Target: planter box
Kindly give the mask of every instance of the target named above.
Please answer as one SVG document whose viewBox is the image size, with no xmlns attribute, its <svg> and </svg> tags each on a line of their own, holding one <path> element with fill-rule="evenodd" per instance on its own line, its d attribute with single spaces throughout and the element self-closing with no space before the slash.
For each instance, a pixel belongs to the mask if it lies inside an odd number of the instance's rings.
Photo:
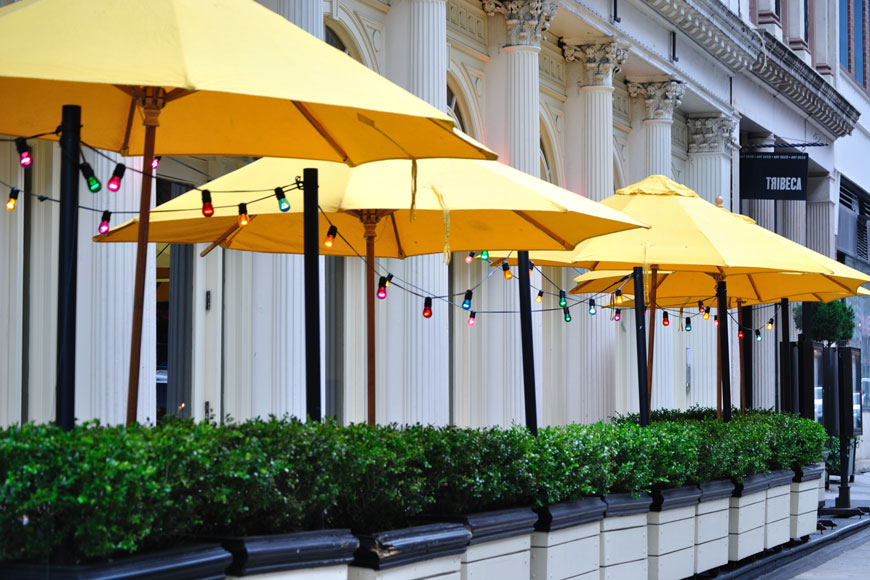
<svg viewBox="0 0 870 580">
<path fill-rule="evenodd" d="M 355 552 L 359 545 L 359 540 L 347 530 L 321 530 L 277 535 L 231 538 L 222 541 L 222 547 L 233 555 L 232 563 L 227 570 L 227 578 L 232 579 L 248 576 L 267 574 L 270 580 L 314 579 L 321 580 L 347 580 L 347 565 L 353 560 Z"/>
<path fill-rule="evenodd" d="M 647 516 L 648 576 L 649 580 L 676 580 L 692 576 L 695 568 L 694 560 L 695 514 L 701 493 L 699 487 L 692 486 L 653 491 L 651 508 Z"/>
<path fill-rule="evenodd" d="M 0 564 L 0 578 L 13 580 L 144 580 L 154 578 L 165 580 L 219 580 L 225 578 L 225 571 L 232 561 L 231 555 L 218 545 L 196 545 L 164 551 L 121 558 L 113 561 L 84 565 L 24 564 Z"/>
<path fill-rule="evenodd" d="M 765 539 L 764 548 L 769 549 L 779 546 L 788 542 L 790 538 L 789 532 L 790 524 L 790 495 L 791 483 L 795 473 L 791 470 L 781 470 L 769 473 L 769 488 L 766 493 Z"/>
<path fill-rule="evenodd" d="M 822 476 L 824 470 L 823 463 L 802 467 L 795 471 L 795 476 L 791 482 L 790 491 L 790 539 L 804 539 L 812 533 L 816 531 L 818 507 L 818 487 L 824 488 Z"/>
<path fill-rule="evenodd" d="M 539 516 L 529 508 L 515 508 L 511 509 L 464 515 L 437 517 L 442 521 L 460 522 L 472 533 L 468 548 L 461 556 L 461 580 L 528 580 L 530 573 L 530 557 L 531 535 Z"/>
<path fill-rule="evenodd" d="M 729 532 L 729 500 L 734 490 L 734 484 L 729 480 L 720 480 L 704 483 L 699 486 L 701 492 L 700 503 L 696 505 L 695 528 L 695 570 L 696 574 L 727 564 L 728 560 Z"/>
<path fill-rule="evenodd" d="M 729 561 L 738 561 L 764 550 L 766 511 L 766 495 L 769 485 L 768 474 L 758 474 L 744 478 L 742 483 L 736 485 L 729 502 Z"/>
<path fill-rule="evenodd" d="M 420 579 L 459 580 L 461 554 L 465 551 L 471 535 L 461 524 L 438 523 L 359 536 L 359 547 L 347 572 L 347 580 L 415 580 Z"/>
<path fill-rule="evenodd" d="M 599 538 L 600 524 L 607 506 L 599 497 L 570 502 L 563 502 L 538 510 L 538 520 L 531 538 L 530 580 L 598 580 L 600 551 Z"/>
<path fill-rule="evenodd" d="M 647 516 L 652 499 L 648 494 L 635 499 L 629 494 L 611 494 L 604 497 L 607 507 L 605 518 L 601 521 L 600 544 L 600 580 L 638 579 L 646 578 L 648 574 L 647 547 Z"/>
</svg>

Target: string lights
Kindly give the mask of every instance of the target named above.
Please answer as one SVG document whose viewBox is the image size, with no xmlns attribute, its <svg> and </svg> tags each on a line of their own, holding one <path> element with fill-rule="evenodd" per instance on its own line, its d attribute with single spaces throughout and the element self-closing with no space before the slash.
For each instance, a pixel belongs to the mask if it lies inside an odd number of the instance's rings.
<svg viewBox="0 0 870 580">
<path fill-rule="evenodd" d="M 209 190 L 205 189 L 201 191 L 202 209 L 202 215 L 205 217 L 212 217 L 214 214 L 214 207 L 212 202 L 211 193 Z"/>
<path fill-rule="evenodd" d="M 381 276 L 379 279 L 377 291 L 377 297 L 382 300 L 386 298 L 387 294 L 386 286 L 388 285 L 386 276 Z"/>
<path fill-rule="evenodd" d="M 509 280 L 512 279 L 513 275 L 510 269 L 510 267 L 507 261 L 502 262 L 502 268 L 504 275 L 505 280 Z"/>
<path fill-rule="evenodd" d="M 529 261 L 529 277 L 532 278 L 535 269 L 535 265 L 533 261 Z"/>
<path fill-rule="evenodd" d="M 685 331 L 690 332 L 692 331 L 691 317 L 686 317 L 685 322 Z"/>
<path fill-rule="evenodd" d="M 249 224 L 250 220 L 249 216 L 247 212 L 247 203 L 240 203 L 238 206 L 238 212 L 239 216 L 238 219 L 238 223 L 239 227 L 244 227 Z"/>
<path fill-rule="evenodd" d="M 161 156 L 153 156 L 151 166 L 152 170 L 156 170 L 159 166 L 162 158 Z"/>
<path fill-rule="evenodd" d="M 703 308 L 703 319 L 705 320 L 709 320 L 710 316 L 711 309 L 708 305 L 707 307 Z M 717 315 L 716 320 L 718 320 L 718 316 Z"/>
<path fill-rule="evenodd" d="M 623 298 L 622 294 L 621 289 L 616 289 L 614 295 L 614 302 L 620 306 L 623 302 Z"/>
<path fill-rule="evenodd" d="M 473 261 L 475 256 L 475 252 L 471 250 L 465 258 L 466 265 L 467 264 L 471 264 Z"/>
<path fill-rule="evenodd" d="M 16 138 L 15 141 L 17 152 L 19 156 L 19 163 L 21 167 L 28 169 L 32 166 L 33 160 L 31 150 L 25 138 Z"/>
<path fill-rule="evenodd" d="M 424 306 L 422 314 L 424 318 L 432 318 L 432 298 L 427 296 L 424 300 Z"/>
<path fill-rule="evenodd" d="M 480 259 L 483 261 L 488 261 L 489 259 L 489 253 L 487 250 L 483 250 L 480 255 Z"/>
<path fill-rule="evenodd" d="M 388 287 L 389 287 L 393 278 L 393 274 L 392 273 L 388 273 L 387 277 L 386 275 L 385 286 Z"/>
<path fill-rule="evenodd" d="M 476 323 L 476 311 L 471 311 L 468 318 L 467 325 L 470 326 L 474 326 Z"/>
<path fill-rule="evenodd" d="M 559 307 L 564 308 L 566 308 L 568 303 L 567 304 L 566 291 L 560 289 Z"/>
<path fill-rule="evenodd" d="M 762 335 L 760 331 L 761 330 L 756 329 L 755 332 L 755 338 L 756 342 L 761 342 L 762 340 Z"/>
<path fill-rule="evenodd" d="M 126 170 L 126 166 L 121 163 L 117 163 L 113 171 L 112 176 L 109 180 L 107 184 L 107 188 L 112 192 L 116 192 L 120 190 L 122 180 Z"/>
<path fill-rule="evenodd" d="M 102 187 L 101 183 L 96 177 L 92 167 L 84 160 L 80 165 L 81 172 L 87 183 L 88 188 L 92 193 L 96 193 L 100 191 Z"/>
<path fill-rule="evenodd" d="M 463 310 L 470 310 L 473 293 L 471 289 L 470 289 L 465 292 L 464 299 L 461 306 Z"/>
<path fill-rule="evenodd" d="M 20 189 L 16 187 L 11 187 L 8 199 L 6 203 L 6 208 L 9 212 L 15 210 L 20 192 Z"/>
<path fill-rule="evenodd" d="M 278 204 L 279 209 L 283 214 L 289 211 L 291 207 L 289 202 L 287 201 L 285 193 L 281 187 L 276 187 L 274 190 L 275 194 Z M 331 245 L 327 246 L 331 248 Z"/>
<path fill-rule="evenodd" d="M 699 313 L 704 313 L 705 311 L 705 307 L 703 301 L 699 300 L 698 303 Z"/>
<path fill-rule="evenodd" d="M 615 309 L 614 320 L 614 321 L 619 322 L 621 319 L 621 309 L 617 309 L 619 308 Z"/>
<path fill-rule="evenodd" d="M 714 327 L 718 327 L 719 325 L 718 315 L 715 315 L 714 318 Z"/>
<path fill-rule="evenodd" d="M 338 232 L 337 228 L 334 224 L 329 227 L 323 243 L 325 247 L 329 248 L 333 248 L 335 238 Z M 289 210 L 289 203 L 288 208 Z"/>
<path fill-rule="evenodd" d="M 773 330 L 774 322 L 774 318 L 770 318 L 766 326 L 767 330 L 769 331 Z"/>
<path fill-rule="evenodd" d="M 666 327 L 670 325 L 669 316 L 668 317 L 668 312 L 664 311 L 663 310 L 662 324 Z"/>
<path fill-rule="evenodd" d="M 569 308 L 566 305 L 563 309 L 564 317 L 564 321 L 567 322 L 571 322 L 572 319 L 571 316 Z"/>
<path fill-rule="evenodd" d="M 596 305 L 594 298 L 590 298 L 588 302 L 588 311 L 590 315 L 596 315 L 597 312 Z"/>
<path fill-rule="evenodd" d="M 738 332 L 738 338 L 740 339 L 744 338 L 744 334 L 742 329 L 739 329 Z"/>
<path fill-rule="evenodd" d="M 102 215 L 100 223 L 97 231 L 101 234 L 105 234 L 109 231 L 110 227 L 111 212 L 109 210 L 105 210 Z"/>
<path fill-rule="evenodd" d="M 541 304 L 543 300 L 544 292 L 543 290 L 539 290 L 536 296 L 535 301 L 536 303 Z"/>
</svg>

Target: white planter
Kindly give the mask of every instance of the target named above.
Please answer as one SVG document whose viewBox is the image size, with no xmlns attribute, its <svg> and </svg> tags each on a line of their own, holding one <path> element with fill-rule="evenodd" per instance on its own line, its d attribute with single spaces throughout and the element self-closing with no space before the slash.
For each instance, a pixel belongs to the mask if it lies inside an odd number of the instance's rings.
<svg viewBox="0 0 870 580">
<path fill-rule="evenodd" d="M 539 519 L 535 527 L 536 531 L 531 536 L 530 580 L 598 580 L 599 574 L 600 545 L 599 538 L 601 522 L 607 505 L 599 498 L 590 498 L 573 502 L 562 502 L 539 511 Z"/>
<path fill-rule="evenodd" d="M 360 541 L 347 530 L 323 530 L 273 535 L 227 538 L 222 541 L 223 548 L 232 554 L 233 560 L 227 571 L 227 579 L 254 578 L 265 580 L 348 580 L 348 565 L 353 559 Z"/>
<path fill-rule="evenodd" d="M 729 500 L 734 489 L 734 484 L 728 480 L 722 480 L 700 484 L 701 494 L 700 503 L 696 506 L 695 529 L 695 570 L 696 574 L 725 565 L 728 561 L 729 531 Z"/>
<path fill-rule="evenodd" d="M 653 499 L 651 510 L 647 515 L 648 557 L 648 579 L 653 580 L 679 580 L 693 575 L 695 567 L 695 513 L 701 493 L 697 486 L 686 487 L 654 491 L 652 495 Z"/>
<path fill-rule="evenodd" d="M 530 576 L 530 559 L 531 537 L 538 515 L 529 508 L 520 508 L 486 512 L 475 514 L 451 516 L 449 520 L 463 524 L 472 534 L 467 550 L 461 555 L 461 580 L 487 580 L 491 579 L 508 580 L 528 580 Z"/>
<path fill-rule="evenodd" d="M 804 540 L 816 530 L 818 518 L 818 490 L 820 486 L 823 490 L 823 464 L 802 467 L 797 473 L 790 487 L 790 538 Z"/>
<path fill-rule="evenodd" d="M 791 481 L 794 477 L 794 472 L 790 470 L 782 470 L 769 473 L 769 488 L 766 493 L 765 539 L 764 548 L 769 549 L 779 546 L 788 542 L 790 538 L 790 499 Z"/>
<path fill-rule="evenodd" d="M 608 506 L 605 517 L 601 522 L 600 543 L 600 580 L 620 580 L 630 578 L 646 578 L 648 574 L 647 515 L 652 499 L 647 495 L 635 499 L 629 494 L 609 494 L 604 499 Z"/>
<path fill-rule="evenodd" d="M 729 561 L 738 561 L 764 550 L 766 511 L 766 496 L 768 485 L 768 474 L 759 474 L 745 478 L 742 483 L 737 485 L 729 502 Z"/>
<path fill-rule="evenodd" d="M 347 580 L 460 580 L 462 556 L 472 535 L 463 525 L 455 523 L 437 523 L 359 536 L 360 546 L 354 555 L 354 559 L 347 571 Z M 322 578 L 311 574 L 300 578 Z"/>
</svg>

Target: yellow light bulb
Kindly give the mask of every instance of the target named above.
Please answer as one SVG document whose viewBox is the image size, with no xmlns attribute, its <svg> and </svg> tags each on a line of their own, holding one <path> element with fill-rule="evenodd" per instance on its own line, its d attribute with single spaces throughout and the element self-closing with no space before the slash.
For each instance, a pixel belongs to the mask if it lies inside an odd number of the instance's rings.
<svg viewBox="0 0 870 580">
<path fill-rule="evenodd" d="M 244 227 L 248 225 L 249 223 L 249 218 L 247 214 L 244 213 L 239 215 L 239 219 L 238 222 L 240 227 Z"/>
<path fill-rule="evenodd" d="M 6 204 L 6 208 L 8 211 L 12 211 L 16 208 L 17 200 L 13 198 L 9 198 Z"/>
</svg>

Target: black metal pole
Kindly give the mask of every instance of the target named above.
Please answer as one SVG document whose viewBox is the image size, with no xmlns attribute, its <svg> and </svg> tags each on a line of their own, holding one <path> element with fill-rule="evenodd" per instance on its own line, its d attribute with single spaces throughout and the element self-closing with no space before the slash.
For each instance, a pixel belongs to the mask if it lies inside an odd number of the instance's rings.
<svg viewBox="0 0 870 580">
<path fill-rule="evenodd" d="M 636 331 L 636 341 L 638 376 L 639 413 L 641 426 L 649 426 L 650 418 L 650 403 L 649 399 L 647 359 L 643 278 L 643 271 L 641 267 L 633 268 L 634 286 L 635 311 Z"/>
<path fill-rule="evenodd" d="M 532 434 L 537 436 L 536 395 L 532 333 L 530 280 L 529 271 L 529 256 L 527 251 L 518 251 L 518 269 L 520 314 L 523 372 L 526 425 Z"/>
<path fill-rule="evenodd" d="M 780 303 L 781 307 L 781 319 L 780 323 L 781 329 L 780 363 L 781 367 L 780 371 L 781 389 L 781 401 L 786 401 L 788 405 L 787 412 L 799 413 L 798 396 L 792 376 L 792 369 L 790 339 L 789 308 L 789 302 L 788 298 L 782 298 Z"/>
<path fill-rule="evenodd" d="M 306 363 L 306 411 L 310 420 L 320 421 L 322 417 L 321 404 L 321 354 L 320 350 L 319 249 L 319 232 L 318 197 L 319 187 L 317 168 L 304 168 L 303 173 L 304 203 L 304 214 L 303 218 L 304 232 L 305 317 Z"/>
<path fill-rule="evenodd" d="M 719 281 L 717 284 L 717 289 L 719 325 L 722 387 L 722 404 L 723 418 L 725 422 L 731 421 L 732 416 L 731 388 L 730 371 L 728 333 L 728 325 L 727 290 L 725 281 Z"/>
<path fill-rule="evenodd" d="M 753 397 L 753 344 L 754 338 L 748 333 L 744 333 L 742 341 L 744 356 L 743 366 L 741 370 L 744 385 L 746 400 L 744 405 L 746 409 L 752 409 L 754 404 Z M 752 320 L 752 316 L 753 306 L 742 306 L 743 320 Z"/>
<path fill-rule="evenodd" d="M 58 270 L 58 310 L 56 404 L 56 422 L 64 430 L 71 430 L 75 423 L 75 369 L 77 253 L 79 189 L 79 171 L 81 108 L 77 105 L 64 105 L 62 109 L 61 135 L 60 139 L 61 155 L 60 194 L 60 224 Z"/>
</svg>

